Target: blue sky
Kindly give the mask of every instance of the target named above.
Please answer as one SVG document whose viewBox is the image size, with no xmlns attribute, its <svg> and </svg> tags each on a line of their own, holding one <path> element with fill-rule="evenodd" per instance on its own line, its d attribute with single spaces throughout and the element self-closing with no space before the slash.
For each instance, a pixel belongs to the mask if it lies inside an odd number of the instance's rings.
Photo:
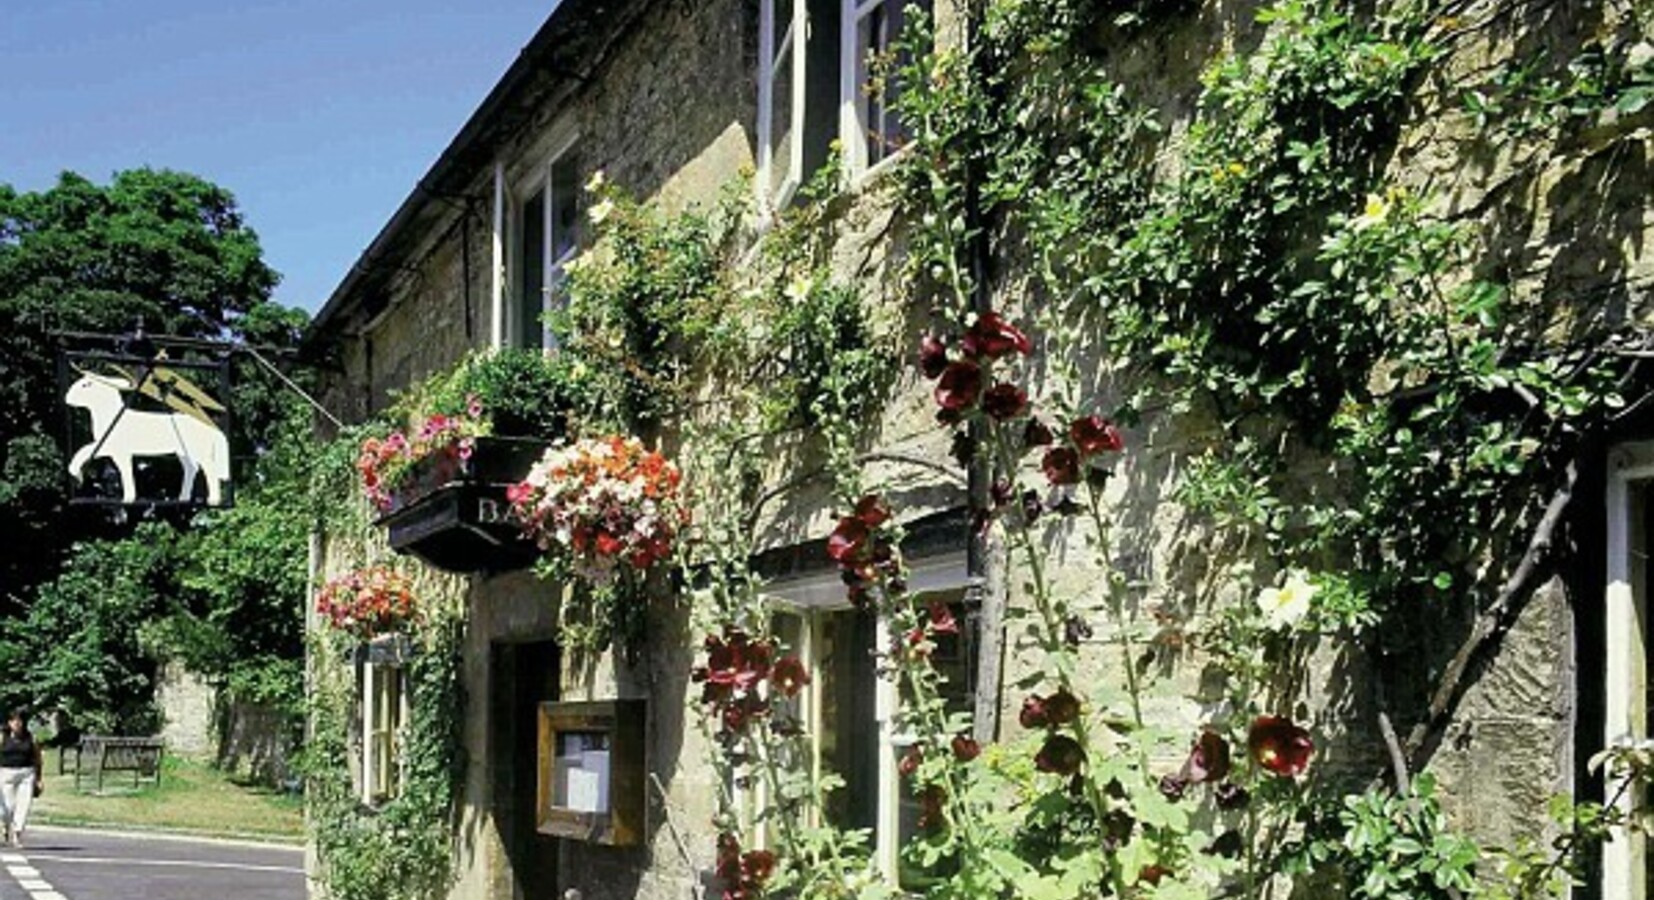
<svg viewBox="0 0 1654 900">
<path fill-rule="evenodd" d="M 0 93 L 0 180 L 23 190 L 44 190 L 66 169 L 103 183 L 117 170 L 145 165 L 194 172 L 234 192 L 249 223 L 259 233 L 269 264 L 284 275 L 276 299 L 315 311 L 556 5 L 555 0 L 0 0 L 0 58 L 6 69 Z"/>
</svg>

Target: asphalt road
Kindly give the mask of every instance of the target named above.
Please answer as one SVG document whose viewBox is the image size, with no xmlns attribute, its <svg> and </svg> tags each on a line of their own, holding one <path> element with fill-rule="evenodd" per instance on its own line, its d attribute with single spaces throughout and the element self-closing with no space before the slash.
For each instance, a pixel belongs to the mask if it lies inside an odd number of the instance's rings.
<svg viewBox="0 0 1654 900">
<path fill-rule="evenodd" d="M 26 848 L 0 848 L 0 900 L 266 900 L 304 900 L 306 892 L 302 849 L 268 845 L 42 827 L 30 828 Z"/>
</svg>

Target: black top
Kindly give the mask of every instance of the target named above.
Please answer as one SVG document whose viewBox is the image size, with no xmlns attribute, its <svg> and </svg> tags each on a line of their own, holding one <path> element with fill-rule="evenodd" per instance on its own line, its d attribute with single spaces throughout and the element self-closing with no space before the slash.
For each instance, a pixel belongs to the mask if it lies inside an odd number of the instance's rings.
<svg viewBox="0 0 1654 900">
<path fill-rule="evenodd" d="M 0 768 L 34 768 L 36 760 L 36 748 L 34 738 L 31 732 L 25 731 L 20 735 L 14 734 L 8 727 L 0 738 Z"/>
</svg>

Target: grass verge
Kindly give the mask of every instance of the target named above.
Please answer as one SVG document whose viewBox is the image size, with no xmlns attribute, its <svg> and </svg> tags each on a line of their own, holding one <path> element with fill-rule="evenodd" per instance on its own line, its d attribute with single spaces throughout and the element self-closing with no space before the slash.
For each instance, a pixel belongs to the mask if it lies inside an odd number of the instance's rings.
<svg viewBox="0 0 1654 900">
<path fill-rule="evenodd" d="M 47 753 L 45 790 L 31 814 L 31 822 L 48 825 L 161 831 L 297 843 L 303 839 L 302 802 L 299 797 L 243 782 L 204 763 L 188 759 L 167 757 L 159 786 L 149 779 L 134 789 L 131 772 L 108 772 L 101 793 L 96 790 L 96 776 L 83 776 L 80 790 L 76 791 L 73 771 L 59 776 L 56 753 Z"/>
</svg>

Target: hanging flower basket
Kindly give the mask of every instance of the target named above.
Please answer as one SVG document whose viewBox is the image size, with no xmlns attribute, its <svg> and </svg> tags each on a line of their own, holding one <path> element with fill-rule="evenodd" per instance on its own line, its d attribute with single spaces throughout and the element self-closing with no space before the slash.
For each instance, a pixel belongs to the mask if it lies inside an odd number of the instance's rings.
<svg viewBox="0 0 1654 900">
<path fill-rule="evenodd" d="M 520 480 L 545 449 L 545 442 L 539 440 L 477 436 L 456 439 L 431 451 L 409 465 L 392 489 L 385 491 L 378 524 L 387 529 L 388 542 L 395 551 L 413 554 L 439 569 L 455 572 L 503 571 L 531 566 L 539 554 L 534 543 L 525 538 L 521 524 L 513 518 L 506 491 Z"/>
<path fill-rule="evenodd" d="M 536 545 L 548 554 L 554 566 L 565 566 L 575 576 L 596 587 L 610 587 L 623 573 L 641 573 L 670 558 L 679 532 L 688 522 L 688 513 L 680 501 L 680 471 L 659 452 L 646 450 L 636 438 L 612 436 L 553 445 L 508 494 L 513 514 Z"/>
<path fill-rule="evenodd" d="M 418 621 L 418 611 L 410 580 L 403 574 L 384 566 L 375 566 L 357 570 L 329 580 L 316 595 L 316 610 L 331 627 L 348 633 L 364 641 L 372 641 L 401 631 Z"/>
</svg>

